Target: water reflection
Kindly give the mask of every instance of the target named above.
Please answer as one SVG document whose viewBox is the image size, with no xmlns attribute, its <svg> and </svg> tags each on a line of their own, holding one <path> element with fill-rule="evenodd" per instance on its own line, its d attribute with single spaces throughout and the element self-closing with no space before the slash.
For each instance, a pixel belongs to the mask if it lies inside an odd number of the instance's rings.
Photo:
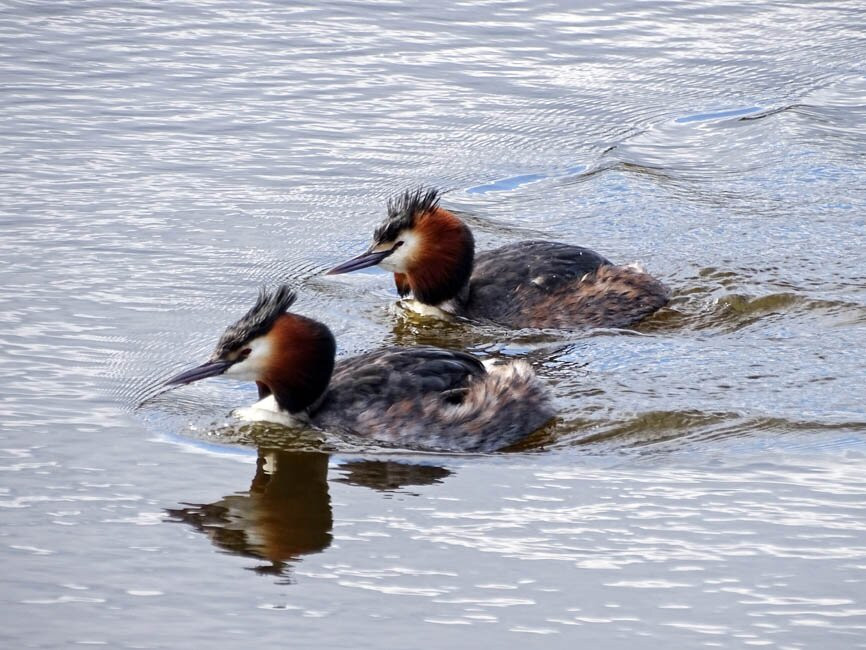
<svg viewBox="0 0 866 650">
<path fill-rule="evenodd" d="M 345 463 L 340 466 L 340 471 L 344 473 L 343 477 L 335 480 L 347 484 L 364 486 L 378 491 L 387 492 L 392 491 L 408 486 L 419 486 L 439 483 L 453 473 L 446 468 L 434 465 L 408 463 L 391 460 L 360 460 Z"/>
<path fill-rule="evenodd" d="M 174 521 L 184 522 L 208 536 L 214 545 L 227 552 L 266 561 L 252 569 L 258 573 L 289 576 L 289 568 L 303 556 L 325 550 L 332 541 L 333 518 L 327 483 L 328 454 L 316 452 L 287 452 L 261 449 L 257 458 L 256 471 L 248 490 L 228 495 L 211 504 L 186 504 L 180 509 L 166 509 Z"/>
<path fill-rule="evenodd" d="M 308 451 L 293 451 L 259 448 L 255 474 L 248 490 L 231 494 L 211 504 L 183 503 L 181 508 L 165 509 L 173 521 L 186 523 L 208 536 L 213 544 L 225 552 L 264 561 L 251 569 L 259 574 L 280 576 L 283 582 L 292 583 L 291 569 L 303 556 L 321 552 L 330 546 L 332 539 L 333 516 L 327 478 L 330 454 Z M 335 480 L 347 484 L 367 487 L 379 491 L 392 491 L 408 485 L 428 485 L 441 482 L 452 471 L 435 465 L 409 463 L 392 460 L 374 460 L 360 459 L 342 464 L 339 468 L 343 476 Z"/>
</svg>

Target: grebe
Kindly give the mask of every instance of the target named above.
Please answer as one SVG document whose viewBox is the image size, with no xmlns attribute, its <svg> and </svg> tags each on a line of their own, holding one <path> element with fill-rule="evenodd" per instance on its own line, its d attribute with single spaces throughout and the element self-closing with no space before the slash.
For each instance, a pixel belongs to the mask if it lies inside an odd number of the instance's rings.
<svg viewBox="0 0 866 650">
<path fill-rule="evenodd" d="M 372 244 L 366 252 L 329 270 L 326 274 L 340 274 L 376 265 L 394 273 L 397 289 L 402 298 L 411 293 L 417 302 L 469 320 L 486 321 L 514 328 L 622 327 L 635 323 L 668 303 L 670 291 L 664 284 L 636 266 L 617 266 L 590 249 L 558 242 L 535 240 L 518 242 L 474 255 L 474 239 L 469 227 L 449 211 L 439 206 L 439 193 L 432 188 L 406 192 L 388 203 L 386 219 L 375 230 Z"/>
<path fill-rule="evenodd" d="M 284 284 L 272 292 L 262 289 L 254 306 L 242 318 L 225 330 L 208 362 L 170 378 L 164 385 L 185 384 L 218 375 L 257 382 L 260 400 L 253 407 L 235 412 L 240 418 L 288 423 L 298 421 L 332 433 L 357 435 L 395 445 L 428 450 L 490 452 L 515 443 L 546 423 L 553 415 L 547 391 L 527 363 L 519 360 L 489 368 L 469 353 L 427 346 L 406 348 L 388 347 L 335 362 L 335 340 L 328 327 L 315 320 L 285 311 L 295 302 L 296 294 Z"/>
</svg>

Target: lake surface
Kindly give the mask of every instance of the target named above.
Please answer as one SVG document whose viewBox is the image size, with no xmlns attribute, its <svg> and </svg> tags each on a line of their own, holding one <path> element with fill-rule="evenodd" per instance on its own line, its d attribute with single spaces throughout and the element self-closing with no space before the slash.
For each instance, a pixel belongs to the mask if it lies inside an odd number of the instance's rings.
<svg viewBox="0 0 866 650">
<path fill-rule="evenodd" d="M 0 641 L 4 647 L 225 648 L 596 647 L 853 648 L 866 646 L 866 17 L 863 2 L 610 2 L 334 3 L 315 7 L 217 0 L 210 2 L 9 2 L 0 18 L 0 323 L 0 563 Z M 313 432 L 236 426 L 226 414 L 256 398 L 251 386 L 213 380 L 155 397 L 153 387 L 170 374 L 205 359 L 223 328 L 247 309 L 260 285 L 280 282 L 301 286 L 297 309 L 331 325 L 343 356 L 387 344 L 438 343 L 493 357 L 527 357 L 555 394 L 559 418 L 517 450 L 485 457 L 385 451 Z M 592 247 L 618 263 L 638 260 L 675 290 L 670 307 L 630 332 L 514 333 L 420 319 L 403 311 L 387 276 L 374 272 L 324 278 L 320 272 L 363 248 L 393 193 L 421 184 L 443 188 L 443 203 L 468 219 L 481 249 L 524 238 L 551 238 Z"/>
</svg>

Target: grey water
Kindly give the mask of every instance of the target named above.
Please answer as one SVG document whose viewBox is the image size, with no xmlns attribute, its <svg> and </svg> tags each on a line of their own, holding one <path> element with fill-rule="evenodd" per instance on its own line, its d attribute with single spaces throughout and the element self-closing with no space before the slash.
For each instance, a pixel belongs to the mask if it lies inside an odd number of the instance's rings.
<svg viewBox="0 0 866 650">
<path fill-rule="evenodd" d="M 5 2 L 0 19 L 0 639 L 7 648 L 317 647 L 327 648 L 492 647 L 866 648 L 866 182 L 866 6 L 861 2 L 479 2 L 435 3 L 122 2 Z M 223 328 L 247 309 L 259 285 L 297 284 L 300 311 L 331 325 L 343 356 L 388 344 L 437 343 L 489 357 L 526 357 L 555 394 L 559 418 L 514 451 L 486 456 L 437 455 L 382 449 L 322 433 L 236 425 L 226 414 L 255 399 L 255 387 L 213 380 L 158 396 L 153 388 L 170 374 L 204 360 Z M 550 238 L 591 247 L 617 262 L 639 261 L 675 291 L 670 307 L 630 331 L 513 333 L 419 318 L 401 308 L 388 276 L 374 272 L 323 278 L 320 272 L 363 248 L 393 193 L 423 184 L 443 188 L 443 203 L 469 221 L 481 249 L 524 238 Z"/>
</svg>

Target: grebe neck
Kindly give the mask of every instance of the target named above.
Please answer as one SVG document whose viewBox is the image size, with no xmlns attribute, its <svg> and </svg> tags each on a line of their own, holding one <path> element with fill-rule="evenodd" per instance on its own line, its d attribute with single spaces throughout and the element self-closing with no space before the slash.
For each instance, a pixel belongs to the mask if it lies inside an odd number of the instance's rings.
<svg viewBox="0 0 866 650">
<path fill-rule="evenodd" d="M 336 348 L 335 340 L 327 326 L 314 320 L 294 314 L 286 313 L 276 322 L 271 334 L 276 340 L 273 358 L 257 383 L 260 399 L 272 395 L 280 409 L 293 414 L 315 409 L 324 397 L 334 368 Z"/>
<path fill-rule="evenodd" d="M 474 238 L 469 228 L 459 219 L 448 211 L 437 207 L 419 218 L 416 228 L 422 242 L 419 252 L 411 261 L 403 278 L 395 277 L 398 289 L 404 291 L 407 283 L 417 301 L 429 305 L 439 305 L 448 301 L 464 302 L 468 297 L 469 282 L 474 263 Z"/>
</svg>

